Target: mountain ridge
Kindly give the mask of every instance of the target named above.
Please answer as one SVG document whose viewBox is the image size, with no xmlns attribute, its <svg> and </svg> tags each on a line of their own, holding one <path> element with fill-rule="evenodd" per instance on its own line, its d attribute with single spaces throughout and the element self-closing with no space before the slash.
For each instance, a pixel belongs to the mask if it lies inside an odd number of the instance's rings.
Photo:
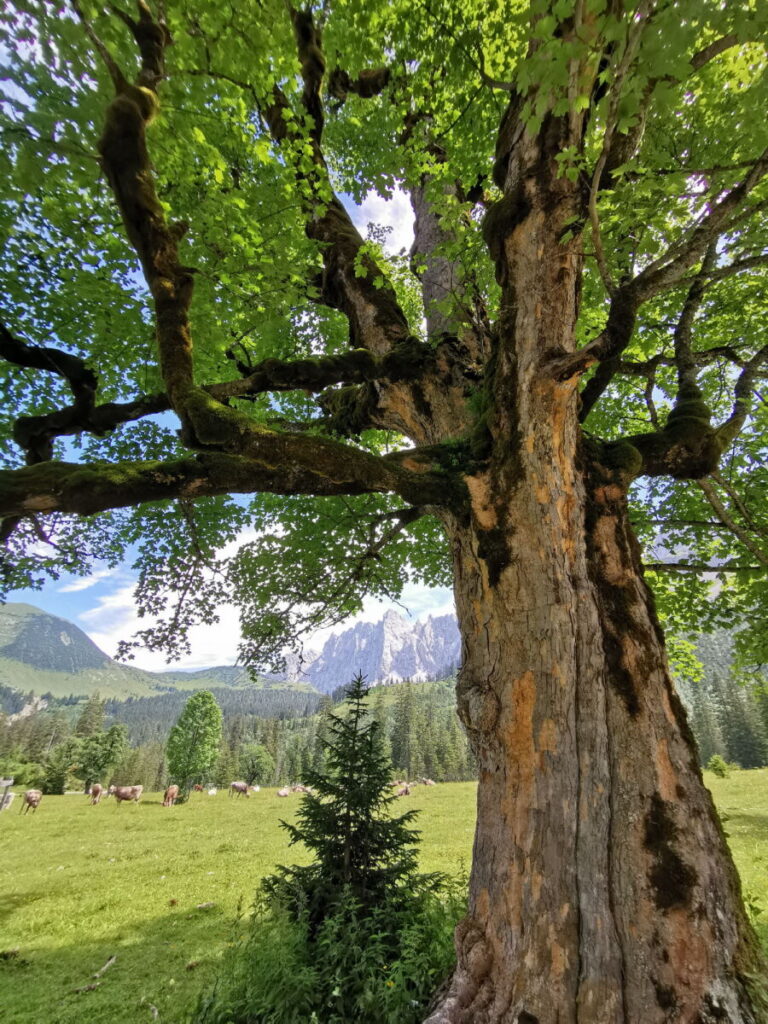
<svg viewBox="0 0 768 1024">
<path fill-rule="evenodd" d="M 455 617 L 449 614 L 410 622 L 394 611 L 388 611 L 378 623 L 362 622 L 331 635 L 319 652 L 313 652 L 299 670 L 296 663 L 289 663 L 288 675 L 258 675 L 255 681 L 245 666 L 223 665 L 189 671 L 173 670 L 150 672 L 111 660 L 76 624 L 28 604 L 9 603 L 0 607 L 0 685 L 15 690 L 60 697 L 98 693 L 112 699 L 155 696 L 173 692 L 217 688 L 289 688 L 330 693 L 359 672 L 372 684 L 396 682 L 406 678 L 420 681 L 446 674 L 459 660 L 460 642 Z"/>
</svg>

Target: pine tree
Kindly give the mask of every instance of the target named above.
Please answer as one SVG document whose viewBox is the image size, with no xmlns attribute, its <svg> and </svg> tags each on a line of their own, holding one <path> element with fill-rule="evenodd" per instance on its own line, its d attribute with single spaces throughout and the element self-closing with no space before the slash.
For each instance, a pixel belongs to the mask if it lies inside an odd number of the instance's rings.
<svg viewBox="0 0 768 1024">
<path fill-rule="evenodd" d="M 395 709 L 392 736 L 392 760 L 396 770 L 404 772 L 407 777 L 411 777 L 413 734 L 415 711 L 415 702 L 411 680 L 404 680 L 401 686 Z"/>
<path fill-rule="evenodd" d="M 74 772 L 77 777 L 83 780 L 85 791 L 89 789 L 92 783 L 103 779 L 122 759 L 127 746 L 127 728 L 121 724 L 113 724 L 107 732 L 93 733 L 85 736 L 81 742 L 78 757 L 78 766 Z"/>
<path fill-rule="evenodd" d="M 738 684 L 734 677 L 729 677 L 722 690 L 723 705 L 721 723 L 722 732 L 727 746 L 729 759 L 746 769 L 764 766 L 768 760 L 768 739 L 760 711 L 751 692 Z"/>
<path fill-rule="evenodd" d="M 707 691 L 698 685 L 693 688 L 691 726 L 696 737 L 699 754 L 699 762 L 705 766 L 713 755 L 727 756 L 727 748 L 718 719 L 717 709 Z"/>
<path fill-rule="evenodd" d="M 97 690 L 88 699 L 78 719 L 75 729 L 75 735 L 82 737 L 87 737 L 102 733 L 104 729 L 105 709 L 106 701 L 101 699 Z"/>
<path fill-rule="evenodd" d="M 385 899 L 396 899 L 398 890 L 416 878 L 416 852 L 417 832 L 409 826 L 417 812 L 412 809 L 395 818 L 386 813 L 394 798 L 390 790 L 391 766 L 382 749 L 380 727 L 367 713 L 367 692 L 360 674 L 352 681 L 347 694 L 348 711 L 345 717 L 329 715 L 329 738 L 325 747 L 326 770 L 322 772 L 309 771 L 305 780 L 314 792 L 305 796 L 297 813 L 297 824 L 281 823 L 293 844 L 301 843 L 315 854 L 315 861 L 307 866 L 280 867 L 277 874 L 264 880 L 264 890 L 297 913 L 305 909 L 314 928 L 350 896 L 363 912 Z"/>
</svg>

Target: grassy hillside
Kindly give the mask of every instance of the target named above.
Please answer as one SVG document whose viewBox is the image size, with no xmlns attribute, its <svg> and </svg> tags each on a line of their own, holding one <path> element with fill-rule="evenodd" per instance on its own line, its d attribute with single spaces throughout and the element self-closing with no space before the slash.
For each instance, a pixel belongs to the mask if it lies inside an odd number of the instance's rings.
<svg viewBox="0 0 768 1024">
<path fill-rule="evenodd" d="M 112 660 L 75 624 L 27 604 L 10 602 L 0 607 L 0 685 L 39 695 L 50 694 L 57 698 L 79 695 L 86 697 L 98 691 L 102 697 L 120 700 L 129 698 L 150 697 L 170 692 L 220 688 L 243 690 L 266 689 L 296 689 L 302 692 L 316 692 L 309 684 L 281 682 L 271 677 L 252 679 L 247 670 L 238 666 L 219 666 L 190 672 L 174 671 L 155 673 L 142 670 Z"/>
<path fill-rule="evenodd" d="M 112 662 L 103 668 L 91 668 L 72 673 L 34 667 L 17 660 L 0 657 L 0 684 L 25 692 L 31 691 L 38 695 L 49 693 L 59 698 L 75 695 L 88 696 L 98 691 L 103 697 L 122 699 L 129 697 L 147 697 L 156 695 L 161 688 L 151 674 Z"/>
<path fill-rule="evenodd" d="M 45 797 L 36 815 L 7 812 L 0 817 L 0 907 L 3 917 L 0 945 L 0 1023 L 10 1024 L 152 1024 L 155 1006 L 162 1024 L 179 1024 L 203 984 L 211 980 L 218 957 L 238 928 L 233 922 L 239 905 L 247 908 L 259 879 L 277 863 L 299 861 L 301 853 L 289 848 L 277 821 L 293 817 L 299 798 L 279 799 L 273 789 L 246 799 L 197 795 L 187 805 L 164 809 L 159 794 L 151 794 L 139 805 L 116 806 L 111 800 L 92 808 L 83 796 Z M 768 949 L 768 769 L 706 779 L 721 810 L 727 814 L 731 845 L 753 907 L 763 909 L 755 921 Z M 415 790 L 409 804 L 422 810 L 418 823 L 423 835 L 421 862 L 424 869 L 454 872 L 470 860 L 475 810 L 475 783 L 455 783 Z M 98 980 L 92 976 L 114 955 L 117 959 Z M 77 992 L 99 981 L 97 989 Z"/>
</svg>

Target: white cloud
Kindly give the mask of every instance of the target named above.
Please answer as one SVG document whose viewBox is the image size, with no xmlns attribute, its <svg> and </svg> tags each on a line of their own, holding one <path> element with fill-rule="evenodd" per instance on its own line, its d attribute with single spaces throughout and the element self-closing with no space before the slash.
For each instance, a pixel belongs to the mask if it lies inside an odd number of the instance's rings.
<svg viewBox="0 0 768 1024">
<path fill-rule="evenodd" d="M 105 580 L 116 575 L 116 570 L 111 569 L 97 570 L 89 576 L 75 579 L 72 582 L 58 588 L 58 593 L 70 593 L 79 592 L 88 589 Z"/>
<path fill-rule="evenodd" d="M 189 670 L 220 665 L 234 664 L 237 658 L 237 648 L 240 637 L 238 613 L 232 605 L 222 605 L 217 611 L 220 621 L 194 626 L 189 633 L 191 653 L 168 665 L 164 654 L 137 647 L 131 665 L 148 671 Z M 114 656 L 119 642 L 130 638 L 140 629 L 146 629 L 157 620 L 147 616 L 140 618 L 137 613 L 132 586 L 125 586 L 99 598 L 97 606 L 79 615 L 91 639 L 110 656 Z"/>
<path fill-rule="evenodd" d="M 350 215 L 361 234 L 365 235 L 369 221 L 392 229 L 387 241 L 387 248 L 395 253 L 403 249 L 409 249 L 413 241 L 413 214 L 407 194 L 399 190 L 395 190 L 392 199 L 387 200 L 372 192 L 368 193 L 363 203 L 350 209 Z"/>
</svg>

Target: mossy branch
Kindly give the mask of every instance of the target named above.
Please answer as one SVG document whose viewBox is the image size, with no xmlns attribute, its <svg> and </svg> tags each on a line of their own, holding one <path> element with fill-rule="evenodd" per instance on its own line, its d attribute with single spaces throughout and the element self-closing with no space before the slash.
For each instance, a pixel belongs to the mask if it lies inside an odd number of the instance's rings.
<svg viewBox="0 0 768 1024">
<path fill-rule="evenodd" d="M 413 469 L 406 465 L 405 453 L 397 453 L 397 458 L 381 457 L 313 437 L 305 447 L 314 454 L 297 463 L 290 458 L 290 442 L 261 461 L 236 455 L 216 453 L 192 455 L 177 460 L 95 464 L 80 464 L 52 461 L 12 470 L 0 470 L 0 518 L 11 520 L 40 513 L 58 512 L 87 515 L 146 502 L 179 498 L 190 501 L 203 497 L 235 493 L 267 492 L 276 494 L 351 495 L 370 493 L 397 493 L 411 505 L 455 506 L 465 499 L 460 479 L 434 469 L 432 460 L 418 461 L 414 452 Z"/>
</svg>

